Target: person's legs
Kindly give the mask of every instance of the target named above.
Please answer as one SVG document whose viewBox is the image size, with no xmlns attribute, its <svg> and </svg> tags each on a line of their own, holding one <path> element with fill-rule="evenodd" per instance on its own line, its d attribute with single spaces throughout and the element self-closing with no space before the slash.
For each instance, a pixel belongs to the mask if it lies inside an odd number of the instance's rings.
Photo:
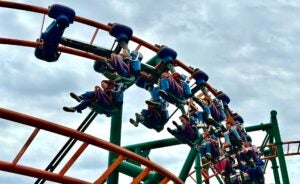
<svg viewBox="0 0 300 184">
<path fill-rule="evenodd" d="M 83 101 L 84 100 L 89 100 L 93 98 L 94 98 L 94 91 L 89 91 L 85 93 L 81 95 L 80 95 Z"/>
<path fill-rule="evenodd" d="M 74 108 L 77 112 L 81 113 L 82 111 L 83 110 L 87 108 L 90 104 L 92 101 L 93 100 L 83 100 L 80 102 L 81 103 L 74 107 Z"/>
<path fill-rule="evenodd" d="M 71 92 L 70 95 L 72 98 L 76 99 L 76 101 L 80 102 L 77 106 L 73 107 L 63 107 L 64 110 L 68 112 L 73 112 L 77 111 L 77 112 L 81 113 L 82 110 L 88 107 L 88 106 L 91 102 L 94 96 L 94 92 L 93 91 L 89 91 L 85 93 L 79 96 L 78 96 L 74 93 Z"/>
<path fill-rule="evenodd" d="M 112 108 L 112 98 L 107 95 L 107 94 L 102 91 L 103 92 L 99 93 L 97 92 L 96 100 L 95 101 L 99 104 L 108 108 Z"/>
<path fill-rule="evenodd" d="M 229 133 L 228 131 L 224 133 L 224 138 L 226 142 L 230 145 L 232 145 L 230 140 Z"/>
<path fill-rule="evenodd" d="M 205 145 L 201 145 L 199 148 L 199 150 L 201 157 L 205 157 L 206 155 L 206 150 Z"/>
<path fill-rule="evenodd" d="M 237 127 L 236 126 L 232 126 L 231 128 L 232 132 L 236 137 L 238 140 L 241 140 L 241 138 L 239 134 L 238 135 Z"/>
<path fill-rule="evenodd" d="M 208 153 L 211 153 L 211 145 L 210 141 L 206 141 L 205 143 L 205 147 Z"/>
<path fill-rule="evenodd" d="M 161 78 L 160 83 L 160 89 L 166 91 L 168 91 L 170 88 L 170 82 L 168 78 L 164 77 L 165 78 Z"/>
<path fill-rule="evenodd" d="M 211 144 L 210 141 L 206 141 L 205 143 L 205 147 L 207 152 L 206 151 L 206 156 L 210 161 L 212 158 Z"/>
</svg>

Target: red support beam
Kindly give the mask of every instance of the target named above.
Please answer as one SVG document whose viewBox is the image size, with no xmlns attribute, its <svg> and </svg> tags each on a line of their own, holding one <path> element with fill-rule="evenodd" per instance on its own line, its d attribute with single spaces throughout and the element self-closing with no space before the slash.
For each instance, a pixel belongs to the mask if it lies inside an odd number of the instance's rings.
<svg viewBox="0 0 300 184">
<path fill-rule="evenodd" d="M 24 175 L 33 177 L 37 178 L 41 178 L 47 180 L 59 183 L 63 183 L 82 184 L 92 184 L 89 182 L 85 181 L 69 177 L 65 176 L 62 176 L 58 174 L 47 171 L 42 170 L 29 167 L 20 165 L 15 165 L 12 163 L 1 161 L 0 162 L 0 170 L 2 170 L 8 172 Z"/>
<path fill-rule="evenodd" d="M 147 167 L 147 168 L 144 169 L 131 183 L 132 184 L 139 184 L 142 179 L 151 171 L 151 169 Z"/>
<path fill-rule="evenodd" d="M 36 127 L 30 136 L 21 149 L 15 158 L 12 163 L 14 164 L 12 165 L 16 165 L 17 163 L 23 155 L 31 143 L 38 133 L 40 129 L 37 128 Z"/>
</svg>

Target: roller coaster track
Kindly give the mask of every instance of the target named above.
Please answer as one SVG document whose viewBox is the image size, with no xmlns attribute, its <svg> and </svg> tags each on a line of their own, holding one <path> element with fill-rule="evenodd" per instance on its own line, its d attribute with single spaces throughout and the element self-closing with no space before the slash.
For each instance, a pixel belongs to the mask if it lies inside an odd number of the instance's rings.
<svg viewBox="0 0 300 184">
<path fill-rule="evenodd" d="M 30 126 L 35 128 L 21 149 L 16 155 L 12 162 L 4 161 L 0 161 L 0 170 L 47 180 L 60 183 L 96 183 L 96 184 L 105 182 L 108 176 L 117 169 L 119 165 L 130 159 L 144 166 L 140 173 L 135 177 L 131 183 L 138 183 L 150 175 L 154 173 L 158 173 L 164 177 L 160 181 L 161 184 L 171 182 L 178 183 L 184 183 L 177 176 L 158 165 L 133 152 L 101 139 L 76 130 L 34 117 L 10 110 L 2 108 L 0 108 L 0 118 L 25 125 Z M 71 139 L 82 141 L 82 144 L 70 159 L 57 174 L 43 169 L 29 167 L 18 163 L 32 142 L 41 130 L 68 137 Z M 90 144 L 97 147 L 117 154 L 118 156 L 110 166 L 94 181 L 83 181 L 83 180 L 65 175 L 75 162 Z M 28 11 L 43 14 L 47 14 L 49 9 L 25 4 L 6 1 L 0 1 L 0 7 L 3 7 Z M 98 60 L 105 59 L 101 56 L 97 55 L 80 50 L 63 46 L 58 46 L 58 51 L 94 60 Z M 91 44 L 96 36 L 99 29 L 105 31 L 110 31 L 111 26 L 107 25 L 88 19 L 82 17 L 76 16 L 75 21 L 82 24 L 96 28 L 95 32 L 91 40 Z M 4 38 L 0 37 L 0 44 L 4 44 L 31 47 L 35 48 L 40 46 L 43 43 L 29 40 L 22 40 L 11 38 Z M 299 155 L 300 141 L 283 142 L 282 146 L 287 146 L 285 156 Z M 145 41 L 135 36 L 132 36 L 131 41 L 138 44 L 137 48 L 144 47 L 154 52 L 158 52 L 160 48 Z M 193 68 L 176 59 L 175 66 L 180 67 L 191 75 L 195 72 Z M 265 159 L 271 159 L 277 157 L 277 151 L 276 144 L 270 144 L 266 146 L 273 150 L 274 155 L 269 155 L 263 158 Z M 206 82 L 206 88 L 212 95 L 217 96 L 218 91 Z M 202 171 L 204 181 L 218 174 L 216 172 L 210 176 L 204 171 Z M 196 180 L 191 176 L 197 171 L 192 171 L 189 175 L 195 182 Z M 290 148 L 297 146 L 297 151 Z M 232 116 L 232 112 L 229 108 L 229 112 Z"/>
<path fill-rule="evenodd" d="M 28 11 L 37 13 L 46 14 L 48 13 L 48 9 L 40 7 L 29 5 L 19 3 L 4 1 L 0 1 L 0 7 L 3 7 L 16 9 Z M 59 45 L 58 50 L 61 52 L 72 54 L 78 56 L 83 57 L 94 60 L 99 60 L 103 59 L 103 57 L 76 49 L 60 46 Z M 1 38 L 0 36 L 0 44 L 5 44 L 23 46 L 36 48 L 36 47 L 40 46 L 40 42 L 24 40 L 20 40 L 11 38 Z M 74 21 L 96 28 L 95 34 L 93 36 L 92 40 L 93 40 L 97 33 L 99 28 L 100 29 L 106 31 L 108 31 L 112 28 L 108 25 L 107 25 L 88 19 L 78 16 L 76 16 Z M 132 36 L 131 41 L 137 43 L 139 48 L 142 46 L 153 51 L 154 52 L 158 52 L 160 48 L 147 42 L 135 36 Z M 182 68 L 183 69 L 187 72 L 193 75 L 194 69 L 186 65 L 181 61 L 177 59 L 175 61 L 175 65 Z M 214 95 L 216 96 L 217 92 L 212 86 L 207 83 L 205 87 Z"/>
<path fill-rule="evenodd" d="M 285 151 L 284 156 L 291 156 L 300 155 L 300 141 L 286 141 L 288 142 L 283 142 L 282 145 Z M 209 162 L 202 165 L 202 167 L 204 167 L 209 166 L 211 169 L 213 173 L 214 174 L 209 175 L 207 171 L 204 169 L 201 170 L 201 173 L 204 179 L 203 178 L 203 182 L 213 177 L 218 175 L 218 173 L 214 170 L 211 162 Z M 275 144 L 270 144 L 266 145 L 267 148 L 272 149 L 272 150 L 274 154 L 269 155 L 261 158 L 263 160 L 267 160 L 272 159 L 277 157 L 278 155 L 277 149 Z M 189 177 L 195 182 L 197 182 L 197 181 L 193 176 L 194 173 L 195 175 L 196 170 L 193 170 L 193 171 L 189 173 Z"/>
<path fill-rule="evenodd" d="M 152 171 L 156 171 L 164 176 L 164 178 L 160 183 L 162 184 L 171 181 L 178 184 L 183 182 L 170 172 L 158 165 L 128 150 L 115 145 L 111 143 L 87 134 L 41 119 L 23 114 L 13 111 L 2 108 L 0 108 L 0 118 L 29 126 L 36 127 L 12 162 L 0 161 L 0 170 L 30 176 L 32 177 L 45 179 L 51 181 L 62 183 L 72 183 L 76 184 L 93 183 L 99 184 L 104 182 L 109 175 L 123 160 L 127 159 L 131 159 L 145 166 L 145 168 L 137 177 L 133 179 L 132 183 L 138 183 L 148 174 Z M 54 173 L 45 171 L 42 169 L 38 169 L 21 165 L 18 162 L 24 154 L 27 149 L 36 136 L 41 130 L 45 130 L 57 134 L 69 137 L 83 142 L 79 148 L 71 158 L 61 170 L 59 173 Z M 85 181 L 67 176 L 65 174 L 76 160 L 90 144 L 91 145 L 110 151 L 111 151 L 119 155 L 115 162 L 108 167 L 106 171 L 95 181 Z"/>
</svg>

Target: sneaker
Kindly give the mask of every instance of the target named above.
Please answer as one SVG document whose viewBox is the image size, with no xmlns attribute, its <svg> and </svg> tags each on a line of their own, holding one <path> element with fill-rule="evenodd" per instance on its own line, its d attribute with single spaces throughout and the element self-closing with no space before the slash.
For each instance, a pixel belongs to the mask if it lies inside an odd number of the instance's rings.
<svg viewBox="0 0 300 184">
<path fill-rule="evenodd" d="M 73 107 L 63 107 L 63 110 L 67 112 L 75 112 L 77 110 Z"/>
<path fill-rule="evenodd" d="M 176 121 L 172 121 L 173 125 L 175 125 L 177 128 L 178 125 Z"/>
<path fill-rule="evenodd" d="M 211 161 L 212 157 L 210 153 L 206 153 L 206 156 L 209 161 L 210 159 Z"/>
<path fill-rule="evenodd" d="M 207 163 L 209 161 L 205 158 L 207 157 L 201 157 L 202 163 L 203 164 Z"/>
<path fill-rule="evenodd" d="M 205 128 L 205 125 L 203 124 L 199 124 L 195 126 L 199 129 L 204 128 Z"/>
<path fill-rule="evenodd" d="M 75 93 L 71 92 L 70 95 L 70 96 L 76 100 L 78 102 L 79 102 L 83 99 L 82 98 L 81 96 L 77 96 Z"/>
<path fill-rule="evenodd" d="M 159 107 L 160 105 L 160 103 L 152 100 L 146 100 L 145 103 L 150 106 Z"/>
<path fill-rule="evenodd" d="M 140 115 L 139 113 L 135 113 L 135 115 L 138 121 L 143 122 L 144 122 L 145 119 L 144 116 Z"/>
<path fill-rule="evenodd" d="M 136 127 L 138 127 L 138 122 L 137 122 L 131 118 L 131 119 L 128 121 Z"/>
<path fill-rule="evenodd" d="M 167 131 L 173 135 L 174 135 L 174 130 L 172 130 L 172 129 L 168 127 L 167 130 Z"/>
<path fill-rule="evenodd" d="M 253 159 L 251 158 L 249 161 L 250 165 L 253 167 L 255 167 L 255 163 Z"/>
</svg>

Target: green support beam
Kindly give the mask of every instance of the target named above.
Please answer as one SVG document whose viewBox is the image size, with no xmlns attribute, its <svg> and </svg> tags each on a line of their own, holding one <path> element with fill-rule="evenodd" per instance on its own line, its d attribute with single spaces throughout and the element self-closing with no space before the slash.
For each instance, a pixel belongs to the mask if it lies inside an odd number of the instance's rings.
<svg viewBox="0 0 300 184">
<path fill-rule="evenodd" d="M 200 154 L 198 154 L 196 155 L 195 164 L 196 176 L 197 184 L 202 184 L 202 175 L 201 170 L 202 172 L 202 166 L 200 156 Z"/>
<path fill-rule="evenodd" d="M 165 139 L 154 141 L 148 142 L 137 144 L 125 146 L 126 149 L 134 151 L 137 147 L 138 148 L 141 150 L 147 150 L 160 148 L 172 146 L 181 144 L 183 143 L 179 142 L 176 138 L 167 138 L 169 139 Z"/>
<path fill-rule="evenodd" d="M 137 177 L 137 176 L 145 169 L 141 167 L 136 165 L 129 162 L 124 161 L 120 163 L 116 170 L 117 170 L 122 173 L 133 178 Z M 143 179 L 143 181 L 148 180 L 154 177 L 155 173 L 155 172 L 152 171 L 148 173 Z"/>
<path fill-rule="evenodd" d="M 144 184 L 148 184 L 159 183 L 159 181 L 161 181 L 164 177 L 160 174 L 156 172 L 155 172 L 152 178 L 150 179 L 145 181 Z"/>
<path fill-rule="evenodd" d="M 271 167 L 273 171 L 274 178 L 275 184 L 280 184 L 280 180 L 278 168 L 279 168 L 277 162 L 276 158 L 271 158 L 273 159 L 270 159 L 272 165 Z M 274 143 L 274 139 L 273 135 L 270 135 L 270 143 L 272 144 Z M 274 153 L 273 149 L 270 149 L 270 155 L 274 155 Z"/>
<path fill-rule="evenodd" d="M 284 153 L 282 146 L 282 142 L 279 129 L 277 118 L 277 112 L 274 110 L 272 110 L 271 113 L 271 122 L 274 136 L 275 142 L 276 147 L 278 152 L 278 157 L 281 173 L 282 178 L 282 182 L 285 184 L 289 184 L 290 183 L 289 181 L 288 170 L 287 170 L 285 158 Z"/>
<path fill-rule="evenodd" d="M 182 181 L 186 182 L 185 181 L 187 178 L 191 168 L 194 162 L 195 158 L 198 153 L 196 150 L 197 149 L 191 148 L 186 160 L 179 175 L 179 177 Z"/>
<path fill-rule="evenodd" d="M 271 123 L 265 124 L 261 123 L 260 125 L 257 125 L 245 127 L 246 132 L 251 132 L 260 130 L 265 131 L 271 129 L 272 126 Z"/>
<path fill-rule="evenodd" d="M 116 112 L 112 114 L 111 121 L 110 138 L 110 142 L 119 146 L 120 146 L 121 142 L 121 138 L 122 120 L 122 107 L 119 107 Z M 119 172 L 115 171 L 111 173 L 107 180 L 107 184 L 118 184 L 118 173 Z M 118 156 L 116 153 L 110 152 L 109 151 L 108 161 L 108 165 L 110 166 Z"/>
</svg>

